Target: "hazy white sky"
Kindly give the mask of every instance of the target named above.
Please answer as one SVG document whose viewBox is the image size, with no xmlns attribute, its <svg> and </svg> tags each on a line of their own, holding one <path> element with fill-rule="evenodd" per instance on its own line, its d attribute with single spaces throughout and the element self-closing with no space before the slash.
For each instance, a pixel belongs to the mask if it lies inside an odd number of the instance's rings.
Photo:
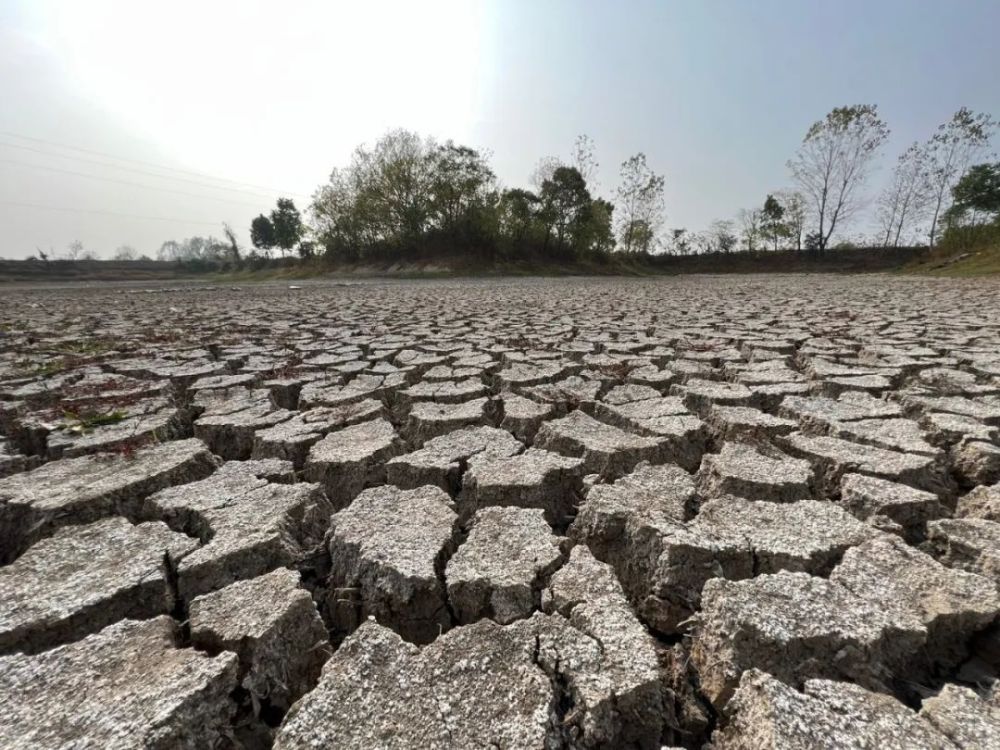
<svg viewBox="0 0 1000 750">
<path fill-rule="evenodd" d="M 489 149 L 500 178 L 508 185 L 526 184 L 534 163 L 545 154 L 568 156 L 575 135 L 588 132 L 599 147 L 600 188 L 610 194 L 619 162 L 640 149 L 667 178 L 667 224 L 697 229 L 762 201 L 767 192 L 787 185 L 786 163 L 809 124 L 836 104 L 876 102 L 894 131 L 885 164 L 910 140 L 924 138 L 962 104 L 1000 116 L 1000 55 L 994 36 L 1000 22 L 997 0 L 846 0 L 696 0 L 652 2 L 599 0 L 387 2 L 121 2 L 117 0 L 0 0 L 0 257 L 21 257 L 52 247 L 58 252 L 75 239 L 106 256 L 123 243 L 153 255 L 163 240 L 220 232 L 226 220 L 246 239 L 251 216 L 269 209 L 278 194 L 292 196 L 302 208 L 333 166 L 344 164 L 353 148 L 396 126 Z"/>
</svg>

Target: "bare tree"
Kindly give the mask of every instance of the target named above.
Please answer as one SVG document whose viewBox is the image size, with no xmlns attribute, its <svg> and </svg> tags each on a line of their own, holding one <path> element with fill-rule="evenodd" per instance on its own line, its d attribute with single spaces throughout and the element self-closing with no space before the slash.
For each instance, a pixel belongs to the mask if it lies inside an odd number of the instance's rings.
<svg viewBox="0 0 1000 750">
<path fill-rule="evenodd" d="M 540 191 L 543 184 L 547 181 L 551 180 L 556 169 L 566 165 L 557 157 L 549 156 L 540 158 L 531 174 L 530 181 L 536 191 Z"/>
<path fill-rule="evenodd" d="M 846 223 L 862 204 L 861 189 L 864 185 L 877 152 L 888 136 L 890 130 L 880 118 L 875 105 L 854 105 L 833 109 L 827 116 L 810 127 L 796 156 L 787 164 L 811 204 L 818 222 L 818 242 L 820 251 L 825 249 L 838 224 Z"/>
<path fill-rule="evenodd" d="M 934 248 L 938 223 L 955 184 L 960 180 L 974 160 L 986 151 L 997 124 L 989 114 L 983 113 L 975 114 L 966 107 L 961 107 L 948 122 L 941 125 L 927 144 L 932 216 L 929 238 L 929 247 Z"/>
<path fill-rule="evenodd" d="M 592 194 L 595 192 L 596 182 L 596 175 L 599 164 L 596 160 L 594 142 L 587 134 L 580 134 L 576 139 L 574 143 L 572 163 L 584 178 Z"/>
<path fill-rule="evenodd" d="M 229 246 L 229 252 L 231 257 L 231 261 L 237 266 L 241 263 L 241 251 L 234 231 L 228 223 L 223 222 L 223 231 Z"/>
<path fill-rule="evenodd" d="M 67 248 L 66 255 L 67 258 L 74 261 L 79 260 L 84 253 L 84 246 L 82 242 L 78 240 L 74 240 Z"/>
<path fill-rule="evenodd" d="M 756 248 L 757 241 L 760 237 L 762 232 L 762 211 L 755 209 L 741 209 L 738 214 L 743 240 L 749 253 L 753 253 Z"/>
<path fill-rule="evenodd" d="M 932 196 L 928 154 L 926 149 L 918 143 L 913 143 L 898 158 L 891 180 L 878 199 L 877 217 L 882 230 L 881 240 L 884 247 L 898 247 L 905 228 L 911 226 L 925 216 L 930 205 Z"/>
<path fill-rule="evenodd" d="M 138 257 L 138 253 L 133 246 L 123 245 L 117 248 L 112 258 L 117 261 L 135 261 Z"/>
<path fill-rule="evenodd" d="M 730 220 L 716 220 L 710 227 L 708 234 L 710 245 L 710 251 L 725 253 L 730 253 L 737 244 L 738 239 L 734 231 L 734 223 Z"/>
<path fill-rule="evenodd" d="M 663 220 L 665 178 L 661 175 L 656 175 L 647 164 L 645 155 L 640 152 L 621 163 L 621 182 L 617 190 L 617 217 L 619 241 L 624 252 L 652 252 L 658 243 L 658 233 Z"/>
</svg>

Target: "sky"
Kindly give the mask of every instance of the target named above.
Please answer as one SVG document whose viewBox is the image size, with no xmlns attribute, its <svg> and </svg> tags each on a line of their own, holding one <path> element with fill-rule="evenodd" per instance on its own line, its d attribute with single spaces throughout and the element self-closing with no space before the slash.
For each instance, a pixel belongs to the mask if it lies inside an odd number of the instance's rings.
<svg viewBox="0 0 1000 750">
<path fill-rule="evenodd" d="M 998 0 L 520 0 L 210 1 L 0 0 L 0 257 L 17 258 L 44 252 L 62 253 L 73 240 L 106 258 L 122 244 L 152 256 L 165 240 L 221 233 L 226 221 L 248 242 L 250 220 L 285 195 L 303 209 L 333 167 L 346 165 L 352 150 L 397 127 L 486 149 L 503 185 L 524 187 L 542 156 L 569 158 L 576 135 L 588 134 L 597 145 L 597 193 L 612 196 L 620 163 L 639 150 L 666 180 L 666 225 L 696 230 L 762 203 L 768 192 L 791 186 L 786 164 L 811 123 L 837 105 L 875 103 L 893 132 L 867 191 L 873 196 L 888 176 L 895 156 L 914 140 L 924 140 L 961 105 L 1000 117 Z M 865 231 L 864 219 L 847 231 Z"/>
</svg>

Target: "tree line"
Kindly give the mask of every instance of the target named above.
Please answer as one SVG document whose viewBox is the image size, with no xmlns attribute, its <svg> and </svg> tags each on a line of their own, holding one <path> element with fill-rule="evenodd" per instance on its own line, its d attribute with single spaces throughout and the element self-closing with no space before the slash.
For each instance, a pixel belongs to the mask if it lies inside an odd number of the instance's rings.
<svg viewBox="0 0 1000 750">
<path fill-rule="evenodd" d="M 874 104 L 839 106 L 811 125 L 788 164 L 790 186 L 768 192 L 757 207 L 740 210 L 734 218 L 714 221 L 703 232 L 665 226 L 665 176 L 654 171 L 641 151 L 620 163 L 617 186 L 607 195 L 596 186 L 598 164 L 593 140 L 581 134 L 566 157 L 542 157 L 530 177 L 530 187 L 504 187 L 492 169 L 489 153 L 451 141 L 439 142 L 405 130 L 391 130 L 372 145 L 357 146 L 347 165 L 332 170 L 329 180 L 317 189 L 303 216 L 290 198 L 279 198 L 274 209 L 253 219 L 250 228 L 252 248 L 242 251 L 232 228 L 224 224 L 224 239 L 197 237 L 164 243 L 156 257 L 196 265 L 239 266 L 266 262 L 275 253 L 347 263 L 461 255 L 486 261 L 526 259 L 579 260 L 607 258 L 612 252 L 638 256 L 666 253 L 679 255 L 788 250 L 821 252 L 845 244 L 879 247 L 973 243 L 1000 239 L 1000 165 L 987 158 L 997 122 L 992 116 L 962 107 L 924 141 L 911 144 L 898 156 L 883 190 L 873 197 L 866 189 L 891 131 Z M 876 233 L 847 243 L 846 231 L 873 205 Z M 118 258 L 137 257 L 133 249 L 122 247 Z"/>
</svg>

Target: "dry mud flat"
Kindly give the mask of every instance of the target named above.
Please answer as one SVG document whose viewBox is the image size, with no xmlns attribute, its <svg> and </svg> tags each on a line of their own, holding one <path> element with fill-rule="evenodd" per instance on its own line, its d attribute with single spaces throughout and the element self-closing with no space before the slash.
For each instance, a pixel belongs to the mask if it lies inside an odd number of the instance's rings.
<svg viewBox="0 0 1000 750">
<path fill-rule="evenodd" d="M 458 281 L 239 287 L 5 289 L 0 319 L 0 748 L 74 748 L 967 748 L 1000 747 L 1000 286 L 993 282 L 809 276 L 640 280 Z"/>
</svg>

